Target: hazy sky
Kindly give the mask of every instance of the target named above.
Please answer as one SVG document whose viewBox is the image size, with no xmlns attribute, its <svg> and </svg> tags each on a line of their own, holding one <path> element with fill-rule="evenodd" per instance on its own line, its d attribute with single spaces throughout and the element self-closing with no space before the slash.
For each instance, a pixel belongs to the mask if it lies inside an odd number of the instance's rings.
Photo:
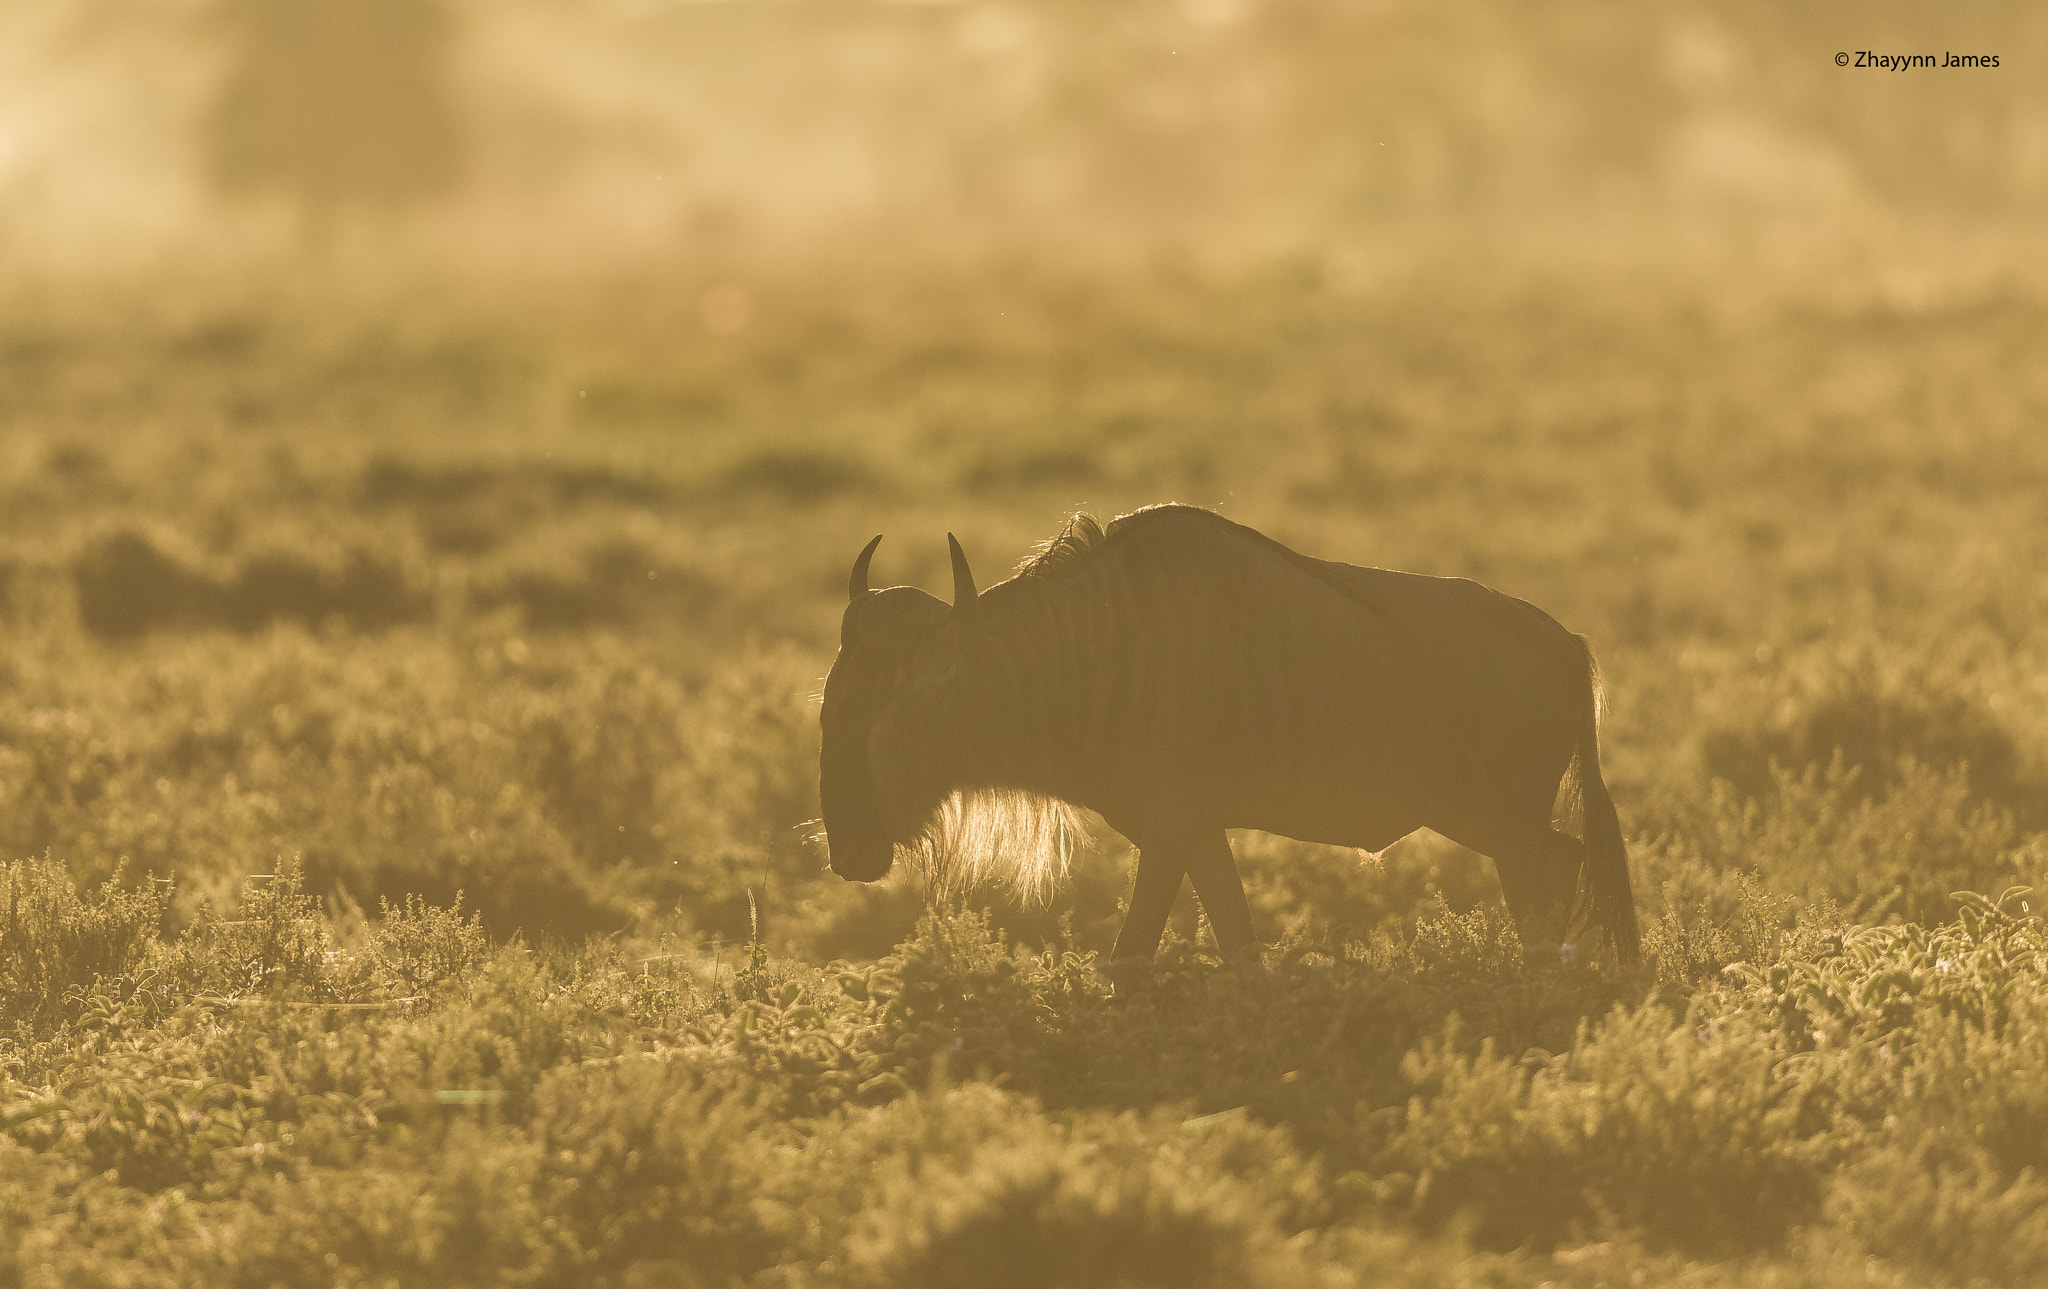
<svg viewBox="0 0 2048 1289">
<path fill-rule="evenodd" d="M 0 6 L 0 259 L 40 267 L 145 259 L 193 247 L 277 250 L 342 237 L 515 257 L 626 256 L 738 244 L 1030 241 L 1081 248 L 1165 239 L 1252 252 L 1342 240 L 1362 230 L 1477 215 L 1544 225 L 1838 221 L 1876 212 L 2025 221 L 2048 211 L 2048 83 L 2028 72 L 2048 50 L 2048 25 L 2023 4 L 1975 6 L 1965 20 L 1904 4 L 1809 7 L 1790 17 L 1767 3 L 1632 5 L 1176 0 L 1102 8 L 1053 0 L 992 2 L 541 0 L 494 4 L 422 0 L 194 0 L 147 7 L 16 3 Z M 1997 68 L 1858 68 L 1862 54 L 1997 57 Z"/>
</svg>

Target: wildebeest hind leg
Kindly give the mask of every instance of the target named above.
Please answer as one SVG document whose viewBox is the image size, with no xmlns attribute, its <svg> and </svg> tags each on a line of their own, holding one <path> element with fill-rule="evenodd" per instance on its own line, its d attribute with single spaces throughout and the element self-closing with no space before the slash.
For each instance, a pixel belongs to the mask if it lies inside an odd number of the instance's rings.
<svg viewBox="0 0 2048 1289">
<path fill-rule="evenodd" d="M 1454 832 L 1438 828 L 1453 840 L 1489 856 L 1494 862 L 1509 910 L 1525 946 L 1561 941 L 1567 931 L 1584 851 L 1579 839 L 1549 827 L 1547 823 L 1518 828 L 1466 827 Z"/>
<path fill-rule="evenodd" d="M 1541 835 L 1526 848 L 1511 856 L 1496 857 L 1504 894 L 1525 944 L 1562 940 L 1567 930 L 1584 850 L 1577 838 L 1552 830 Z"/>
</svg>

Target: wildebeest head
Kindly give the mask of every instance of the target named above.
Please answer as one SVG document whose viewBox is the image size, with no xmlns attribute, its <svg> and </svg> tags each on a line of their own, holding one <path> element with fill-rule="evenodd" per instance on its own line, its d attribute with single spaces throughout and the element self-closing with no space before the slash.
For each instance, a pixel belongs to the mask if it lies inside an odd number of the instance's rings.
<svg viewBox="0 0 2048 1289">
<path fill-rule="evenodd" d="M 820 800 L 832 871 L 849 880 L 875 881 L 890 871 L 896 846 L 913 844 L 951 788 L 937 759 L 919 752 L 906 736 L 907 709 L 915 697 L 918 662 L 942 633 L 942 625 L 974 604 L 976 592 L 964 553 L 949 533 L 955 583 L 954 604 L 950 606 L 917 588 L 902 586 L 873 591 L 868 585 L 869 564 L 881 537 L 874 538 L 856 559 L 849 581 L 849 603 L 842 619 L 842 646 L 826 680 L 821 716 Z"/>
</svg>

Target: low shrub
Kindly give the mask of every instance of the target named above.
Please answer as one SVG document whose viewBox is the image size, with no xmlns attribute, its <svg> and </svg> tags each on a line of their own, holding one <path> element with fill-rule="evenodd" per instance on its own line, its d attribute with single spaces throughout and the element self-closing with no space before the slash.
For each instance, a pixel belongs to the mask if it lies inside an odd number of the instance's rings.
<svg viewBox="0 0 2048 1289">
<path fill-rule="evenodd" d="M 1959 775 L 1964 765 L 1976 798 L 2031 813 L 2035 827 L 2048 822 L 2038 814 L 2042 780 L 2025 762 L 2016 739 L 1997 713 L 1972 696 L 1960 677 L 1906 661 L 1868 644 L 1817 651 L 1792 659 L 1777 673 L 1775 709 L 1761 721 L 1750 719 L 1709 731 L 1701 744 L 1707 771 L 1749 796 L 1770 796 L 1789 770 L 1796 783 L 1809 771 L 1823 772 L 1844 789 L 1860 797 L 1880 798 L 1930 769 L 1942 776 Z"/>
<path fill-rule="evenodd" d="M 433 611 L 433 596 L 401 562 L 386 554 L 364 548 L 319 553 L 293 548 L 260 550 L 223 571 L 162 535 L 123 526 L 98 537 L 78 552 L 71 564 L 80 621 L 90 633 L 107 640 L 125 640 L 156 631 L 220 629 L 252 631 L 280 621 L 294 621 L 313 629 L 337 620 L 360 632 L 425 621 Z"/>
<path fill-rule="evenodd" d="M 165 914 L 167 890 L 155 881 L 131 888 L 119 874 L 82 895 L 64 866 L 47 856 L 0 863 L 0 1020 L 34 1025 L 53 1016 L 67 994 L 90 989 L 99 980 L 117 978 L 135 971 L 155 946 Z"/>
</svg>

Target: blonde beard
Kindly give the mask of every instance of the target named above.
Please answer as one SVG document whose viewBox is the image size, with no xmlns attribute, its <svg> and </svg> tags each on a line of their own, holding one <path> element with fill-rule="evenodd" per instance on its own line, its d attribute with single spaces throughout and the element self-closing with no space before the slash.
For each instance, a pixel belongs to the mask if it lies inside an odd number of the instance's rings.
<svg viewBox="0 0 2048 1289">
<path fill-rule="evenodd" d="M 935 896 L 954 897 L 991 884 L 1005 887 L 1025 902 L 1044 901 L 1066 877 L 1076 848 L 1087 843 L 1088 833 L 1078 811 L 1063 801 L 1019 790 L 991 789 L 953 793 L 937 810 L 921 838 L 905 847 L 913 866 Z"/>
</svg>

